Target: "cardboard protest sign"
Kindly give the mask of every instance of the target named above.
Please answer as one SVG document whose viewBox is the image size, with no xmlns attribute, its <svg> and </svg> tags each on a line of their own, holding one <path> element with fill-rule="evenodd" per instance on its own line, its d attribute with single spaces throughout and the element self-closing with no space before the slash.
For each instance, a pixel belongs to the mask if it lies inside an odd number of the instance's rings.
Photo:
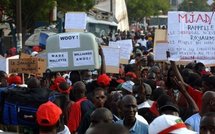
<svg viewBox="0 0 215 134">
<path fill-rule="evenodd" d="M 23 59 L 10 59 L 9 62 L 9 73 L 22 73 L 31 74 L 40 75 L 40 76 L 45 72 L 46 68 L 46 61 L 44 59 L 36 58 L 25 58 Z"/>
<path fill-rule="evenodd" d="M 32 56 L 28 54 L 24 53 L 21 53 L 20 56 L 21 59 L 26 58 L 31 58 Z"/>
<path fill-rule="evenodd" d="M 7 57 L 6 60 L 6 73 L 9 74 L 9 60 L 14 59 L 19 59 L 20 55 L 14 55 L 16 56 Z"/>
<path fill-rule="evenodd" d="M 133 48 L 132 44 L 132 40 L 118 40 L 120 41 L 112 42 L 110 40 L 109 45 L 111 47 L 116 48 L 120 48 L 120 63 L 124 64 L 128 64 L 128 61 L 130 58 L 131 53 Z"/>
<path fill-rule="evenodd" d="M 154 46 L 156 46 L 157 42 L 164 41 L 168 42 L 167 41 L 168 39 L 167 34 L 167 30 L 163 29 L 156 29 L 155 32 L 154 42 Z"/>
<path fill-rule="evenodd" d="M 168 60 L 167 56 L 168 46 L 168 42 L 156 42 L 156 47 L 155 45 L 153 50 L 154 56 L 154 60 L 157 61 L 167 61 Z"/>
<path fill-rule="evenodd" d="M 212 60 L 215 62 L 215 30 L 215 24 L 214 13 L 212 12 L 169 12 L 168 15 L 168 36 L 170 55 L 170 60 L 178 61 L 179 60 L 183 61 L 186 60 L 202 60 L 200 61 L 207 60 Z"/>
<path fill-rule="evenodd" d="M 90 70 L 99 69 L 100 67 L 99 57 L 98 50 L 98 44 L 96 41 L 95 35 L 91 33 L 84 33 L 80 32 L 82 33 L 63 33 L 57 34 L 52 36 L 47 39 L 46 51 L 47 55 L 47 62 L 48 68 L 52 71 L 59 71 L 78 70 Z"/>
<path fill-rule="evenodd" d="M 85 12 L 69 12 L 65 14 L 65 29 L 73 29 L 75 30 L 80 29 L 86 29 L 86 22 L 87 16 Z"/>
<path fill-rule="evenodd" d="M 120 57 L 120 49 L 118 48 L 114 48 L 110 47 L 102 46 L 103 53 L 104 53 L 106 68 L 106 72 L 109 73 L 119 73 Z"/>
</svg>

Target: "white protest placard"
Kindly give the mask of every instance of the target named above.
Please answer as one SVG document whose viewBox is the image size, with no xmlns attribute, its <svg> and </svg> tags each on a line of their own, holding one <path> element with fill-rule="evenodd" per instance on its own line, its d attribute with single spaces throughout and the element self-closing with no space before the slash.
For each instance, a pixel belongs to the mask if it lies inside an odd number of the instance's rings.
<svg viewBox="0 0 215 134">
<path fill-rule="evenodd" d="M 80 46 L 80 37 L 78 33 L 67 33 L 69 34 L 64 35 L 66 34 L 62 35 L 59 35 L 59 43 L 60 49 L 64 49 L 75 48 L 79 48 Z"/>
<path fill-rule="evenodd" d="M 5 58 L 1 56 L 0 59 L 0 66 L 1 64 L 0 69 L 0 70 L 6 72 L 6 58 Z"/>
<path fill-rule="evenodd" d="M 68 52 L 58 52 L 54 53 L 48 53 L 48 68 L 63 67 L 68 67 Z"/>
<path fill-rule="evenodd" d="M 102 47 L 103 52 L 104 54 L 106 66 L 110 66 L 119 67 L 120 59 L 120 49 L 118 48 L 106 47 Z"/>
<path fill-rule="evenodd" d="M 167 61 L 168 60 L 167 56 L 168 46 L 168 42 L 156 42 L 156 45 L 155 45 L 153 50 L 154 52 L 153 51 L 154 55 L 154 60 L 157 61 Z"/>
<path fill-rule="evenodd" d="M 181 12 L 168 12 L 168 38 L 170 54 L 170 60 L 178 61 L 178 60 L 182 61 L 191 60 L 214 60 L 215 58 L 215 24 L 214 13 L 212 12 L 185 12 L 179 11 Z"/>
<path fill-rule="evenodd" d="M 120 48 L 120 59 L 124 59 L 129 60 L 130 59 L 130 55 L 132 51 L 133 47 L 132 46 L 132 40 L 120 40 L 116 42 L 109 42 L 109 46 L 112 47 L 116 48 Z"/>
<path fill-rule="evenodd" d="M 69 12 L 65 14 L 65 29 L 86 29 L 86 22 L 87 16 L 85 12 Z"/>
<path fill-rule="evenodd" d="M 109 47 L 116 48 L 120 48 L 119 43 L 118 42 L 110 41 L 109 42 Z"/>
<path fill-rule="evenodd" d="M 81 66 L 94 65 L 94 60 L 93 51 L 91 50 L 88 50 L 84 51 L 74 51 L 73 54 L 73 58 L 74 66 Z"/>
</svg>

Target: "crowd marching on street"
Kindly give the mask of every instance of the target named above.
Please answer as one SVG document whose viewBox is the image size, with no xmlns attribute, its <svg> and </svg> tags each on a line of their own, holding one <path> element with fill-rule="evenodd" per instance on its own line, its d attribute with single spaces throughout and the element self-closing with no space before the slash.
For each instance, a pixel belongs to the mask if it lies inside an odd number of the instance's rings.
<svg viewBox="0 0 215 134">
<path fill-rule="evenodd" d="M 215 133 L 215 78 L 213 68 L 206 67 L 203 63 L 197 62 L 191 62 L 183 66 L 178 66 L 173 62 L 155 62 L 153 56 L 153 50 L 154 30 L 145 32 L 143 31 L 133 31 L 127 32 L 117 31 L 114 38 L 107 36 L 101 37 L 100 45 L 107 45 L 109 41 L 114 41 L 128 39 L 132 39 L 133 47 L 132 55 L 130 57 L 129 64 L 120 65 L 119 74 L 106 73 L 103 64 L 99 70 L 85 70 L 53 72 L 47 72 L 41 77 L 30 75 L 22 77 L 21 73 L 7 75 L 4 71 L 0 71 L 1 101 L 0 109 L 1 117 L 1 127 L 3 131 L 12 131 L 7 125 L 17 122 L 8 117 L 13 107 L 12 103 L 21 102 L 28 106 L 33 106 L 37 107 L 34 120 L 30 120 L 32 124 L 28 124 L 22 120 L 22 109 L 16 114 L 18 122 L 23 121 L 22 128 L 28 133 L 55 134 L 102 134 L 165 134 L 169 133 L 180 134 L 196 134 L 194 133 L 206 134 L 206 132 Z M 33 56 L 41 51 L 41 48 L 33 48 L 32 53 Z M 105 59 L 102 51 L 100 51 L 101 60 Z"/>
<path fill-rule="evenodd" d="M 79 1 L 60 1 L 56 0 L 44 1 L 26 1 L 16 0 L 16 7 L 15 14 L 10 8 L 15 5 L 11 0 L 0 1 L 0 105 L 0 133 L 11 134 L 17 133 L 24 134 L 215 134 L 215 24 L 214 13 L 215 1 L 206 0 L 212 4 L 206 8 L 213 8 L 213 12 L 209 11 L 193 11 L 207 5 L 205 1 L 184 0 L 154 1 L 105 0 Z M 46 25 L 36 21 L 45 17 Z M 32 5 L 34 9 L 29 14 L 25 16 Z M 144 11 L 151 8 L 150 13 Z M 183 6 L 189 8 L 184 11 Z M 128 12 L 126 6 L 130 6 Z M 74 7 L 74 11 L 68 11 Z M 139 6 L 140 1 L 144 3 Z M 138 10 L 133 11 L 136 6 Z M 144 10 L 139 10 L 140 6 Z M 45 16 L 48 12 L 49 17 Z M 38 4 L 42 6 L 37 8 Z M 32 16 L 36 18 L 31 20 Z"/>
</svg>

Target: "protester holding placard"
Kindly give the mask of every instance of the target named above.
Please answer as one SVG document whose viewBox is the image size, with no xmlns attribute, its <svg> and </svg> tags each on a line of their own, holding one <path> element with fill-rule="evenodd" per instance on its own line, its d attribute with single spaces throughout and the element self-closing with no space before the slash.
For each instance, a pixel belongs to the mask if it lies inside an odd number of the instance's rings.
<svg viewBox="0 0 215 134">
<path fill-rule="evenodd" d="M 143 133 L 148 133 L 148 127 L 146 122 L 151 123 L 154 118 L 158 117 L 162 114 L 175 114 L 184 121 L 193 114 L 202 110 L 202 98 L 204 91 L 215 90 L 214 81 L 214 76 L 205 68 L 204 64 L 198 63 L 193 63 L 193 68 L 177 68 L 177 65 L 166 62 L 170 58 L 175 58 L 172 54 L 172 50 L 168 50 L 165 45 L 168 45 L 166 31 L 164 30 L 158 34 L 155 30 L 155 37 L 153 32 L 149 31 L 144 34 L 146 39 L 143 45 L 147 49 L 144 49 L 136 43 L 140 41 L 143 36 L 141 31 L 134 32 L 118 31 L 116 35 L 117 39 L 116 41 L 110 36 L 102 36 L 103 43 L 96 42 L 95 36 L 89 33 L 64 33 L 51 36 L 47 39 L 47 67 L 42 71 L 43 77 L 38 77 L 41 82 L 41 88 L 48 87 L 50 91 L 55 90 L 66 96 L 66 98 L 57 96 L 51 99 L 54 103 L 59 104 L 65 101 L 74 101 L 65 112 L 66 103 L 61 105 L 62 115 L 66 124 L 69 128 L 71 133 L 75 133 L 82 130 L 84 131 L 88 128 L 90 120 L 90 113 L 97 114 L 95 116 L 101 116 L 96 112 L 92 111 L 97 107 L 105 107 L 110 109 L 113 115 L 115 121 L 129 128 L 130 132 Z M 40 58 L 31 57 L 27 59 L 11 60 L 10 69 L 14 72 L 18 71 L 21 73 L 38 73 L 39 69 L 44 62 L 35 60 Z M 129 111 L 133 119 L 127 115 L 125 105 L 126 102 L 130 103 L 137 102 L 136 106 L 132 106 L 133 112 Z M 191 25 L 187 27 L 191 31 L 197 28 Z M 61 123 L 58 133 L 64 128 Z M 134 124 L 140 124 L 139 129 L 136 129 Z M 133 115 L 137 107 L 139 114 Z M 187 21 L 182 15 L 181 21 Z M 171 54 L 167 56 L 167 50 Z M 129 93 L 129 97 L 124 96 Z M 7 101 L 1 104 L 7 104 Z M 187 126 L 183 125 L 184 129 Z M 166 72 L 169 72 L 167 76 Z M 84 124 L 88 122 L 88 125 Z"/>
</svg>

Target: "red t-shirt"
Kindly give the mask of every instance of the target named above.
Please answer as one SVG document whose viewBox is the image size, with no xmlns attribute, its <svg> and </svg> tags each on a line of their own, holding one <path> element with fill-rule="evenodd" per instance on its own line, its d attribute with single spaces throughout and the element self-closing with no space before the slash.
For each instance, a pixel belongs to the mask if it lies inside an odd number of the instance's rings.
<svg viewBox="0 0 215 134">
<path fill-rule="evenodd" d="M 160 115 L 157 108 L 157 103 L 158 102 L 154 101 L 150 109 L 149 109 L 154 115 L 159 116 Z"/>
<path fill-rule="evenodd" d="M 69 117 L 68 124 L 67 124 L 70 131 L 71 132 L 76 132 L 76 131 L 79 126 L 81 119 L 81 115 L 82 117 L 81 112 L 81 103 L 86 100 L 88 99 L 85 97 L 78 100 L 78 101 L 71 105 Z"/>
<path fill-rule="evenodd" d="M 196 103 L 199 109 L 200 110 L 201 110 L 202 104 L 202 99 L 203 93 L 200 91 L 195 89 L 190 86 L 187 88 L 187 90 L 189 94 L 193 99 Z"/>
</svg>

